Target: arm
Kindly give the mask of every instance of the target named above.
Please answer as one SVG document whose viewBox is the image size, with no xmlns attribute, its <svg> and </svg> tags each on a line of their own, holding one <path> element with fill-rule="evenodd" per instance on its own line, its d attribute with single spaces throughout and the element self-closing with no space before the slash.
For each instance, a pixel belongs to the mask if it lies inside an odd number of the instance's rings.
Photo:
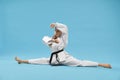
<svg viewBox="0 0 120 80">
<path fill-rule="evenodd" d="M 59 43 L 59 40 L 57 39 L 53 39 L 48 42 L 52 42 Z"/>
<path fill-rule="evenodd" d="M 53 39 L 48 42 L 53 42 L 58 43 L 59 43 L 59 40 L 57 39 Z M 52 43 L 48 45 L 51 46 L 52 46 L 52 44 Z"/>
</svg>

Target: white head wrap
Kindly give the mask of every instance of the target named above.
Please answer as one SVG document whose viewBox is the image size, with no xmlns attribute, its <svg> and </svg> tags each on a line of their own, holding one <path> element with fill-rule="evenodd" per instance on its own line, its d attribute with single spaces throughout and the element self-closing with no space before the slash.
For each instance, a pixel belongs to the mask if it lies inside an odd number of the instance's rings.
<svg viewBox="0 0 120 80">
<path fill-rule="evenodd" d="M 66 25 L 61 23 L 55 22 L 57 23 L 51 23 L 54 24 L 56 29 L 60 30 L 62 32 L 62 36 L 61 37 L 63 40 L 65 47 L 67 45 L 68 41 L 68 30 Z"/>
</svg>

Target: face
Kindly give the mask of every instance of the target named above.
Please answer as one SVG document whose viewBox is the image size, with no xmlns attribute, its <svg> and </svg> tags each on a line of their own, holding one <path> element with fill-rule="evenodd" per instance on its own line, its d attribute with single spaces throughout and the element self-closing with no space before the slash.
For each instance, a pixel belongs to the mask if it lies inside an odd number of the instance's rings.
<svg viewBox="0 0 120 80">
<path fill-rule="evenodd" d="M 55 26 L 55 24 L 50 24 L 51 29 L 52 28 L 55 28 L 55 36 L 54 34 L 54 39 L 55 39 L 61 36 L 62 34 L 62 32 L 60 30 L 56 29 Z"/>
<path fill-rule="evenodd" d="M 56 37 L 60 37 L 62 34 L 62 32 L 60 30 L 56 29 L 55 30 L 55 35 Z"/>
</svg>

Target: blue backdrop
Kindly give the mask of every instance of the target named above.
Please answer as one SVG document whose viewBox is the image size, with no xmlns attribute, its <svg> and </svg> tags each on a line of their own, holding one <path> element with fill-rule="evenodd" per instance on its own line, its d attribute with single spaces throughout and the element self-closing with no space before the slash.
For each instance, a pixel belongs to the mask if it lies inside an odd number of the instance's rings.
<svg viewBox="0 0 120 80">
<path fill-rule="evenodd" d="M 120 65 L 118 64 L 120 59 L 119 60 L 120 52 L 120 1 L 118 0 L 58 0 L 60 1 L 54 0 L 0 0 L 0 51 L 1 59 L 0 63 L 4 69 L 2 74 L 0 70 L 0 80 L 8 80 L 8 79 L 4 77 L 2 77 L 6 75 L 5 65 L 6 66 L 10 65 L 9 61 L 11 61 L 11 64 L 15 65 L 16 69 L 19 67 L 15 62 L 13 59 L 15 56 L 19 56 L 25 59 L 29 58 L 44 57 L 42 56 L 47 57 L 50 55 L 50 51 L 48 47 L 45 46 L 42 42 L 42 37 L 46 35 L 51 36 L 52 36 L 53 32 L 53 30 L 49 28 L 50 23 L 55 22 L 59 22 L 63 23 L 67 25 L 69 30 L 69 43 L 66 49 L 69 53 L 77 58 L 91 60 L 100 62 L 111 63 L 113 66 L 113 71 L 107 73 L 106 71 L 103 76 L 95 75 L 98 77 L 93 78 L 91 77 L 87 74 L 89 76 L 88 78 L 84 77 L 87 73 L 81 73 L 81 71 L 76 72 L 76 71 L 72 71 L 78 76 L 77 79 L 82 79 L 86 80 L 90 79 L 91 80 L 95 80 L 99 78 L 102 78 L 102 80 L 119 80 L 120 78 Z M 23 75 L 21 78 L 20 77 L 18 73 L 18 77 L 16 74 L 17 77 L 13 77 L 12 73 L 8 78 L 12 80 L 17 78 L 22 79 L 24 79 Z M 29 75 L 27 75 L 26 74 L 26 79 L 32 80 L 37 78 L 32 77 L 28 78 Z M 76 78 L 67 76 L 66 79 L 76 79 Z M 90 76 L 94 76 L 97 72 L 93 69 L 93 75 Z M 49 79 L 56 80 L 56 78 L 49 77 Z M 73 75 L 72 72 L 66 72 L 70 75 Z M 64 79 L 59 77 L 58 76 L 57 80 L 62 79 Z M 89 73 L 92 73 L 92 70 L 88 70 Z M 8 63 L 4 65 L 2 61 Z M 83 68 L 83 72 L 87 70 Z M 45 69 L 51 67 L 44 67 Z M 107 76 L 111 76 L 107 78 L 104 77 Z M 67 70 L 73 70 L 71 68 Z M 38 71 L 37 75 L 40 74 Z M 24 64 L 23 68 L 26 66 Z M 61 68 L 64 70 L 64 67 Z M 59 74 L 62 75 L 62 72 Z M 35 74 L 30 74 L 30 75 L 34 75 Z M 43 79 L 47 80 L 48 78 Z M 82 74 L 82 76 L 78 75 Z M 10 72 L 12 71 L 7 70 Z M 113 74 L 116 73 L 115 75 Z M 38 78 L 39 79 L 40 75 Z"/>
</svg>

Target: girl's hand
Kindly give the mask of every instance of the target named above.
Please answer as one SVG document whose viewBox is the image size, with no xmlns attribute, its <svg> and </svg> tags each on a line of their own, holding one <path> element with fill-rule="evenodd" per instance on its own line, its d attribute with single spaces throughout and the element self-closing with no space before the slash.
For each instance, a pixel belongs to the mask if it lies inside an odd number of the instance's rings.
<svg viewBox="0 0 120 80">
<path fill-rule="evenodd" d="M 57 39 L 53 39 L 48 42 L 52 42 L 59 43 L 59 40 Z"/>
<path fill-rule="evenodd" d="M 58 39 L 54 39 L 54 42 L 59 43 L 59 40 Z"/>
</svg>

